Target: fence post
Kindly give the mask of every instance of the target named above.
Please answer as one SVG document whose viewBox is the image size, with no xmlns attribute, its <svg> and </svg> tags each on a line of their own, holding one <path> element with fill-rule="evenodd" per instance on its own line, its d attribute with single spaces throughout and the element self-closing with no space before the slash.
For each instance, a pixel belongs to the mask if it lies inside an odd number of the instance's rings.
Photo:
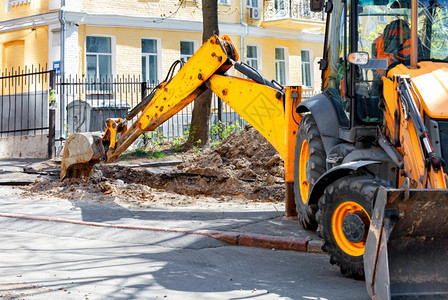
<svg viewBox="0 0 448 300">
<path fill-rule="evenodd" d="M 141 82 L 141 101 L 143 101 L 146 96 L 147 92 L 147 82 L 145 81 L 146 82 Z"/>
<path fill-rule="evenodd" d="M 54 155 L 55 143 L 55 97 L 54 93 L 55 93 L 54 89 L 55 71 L 56 70 L 53 70 L 49 72 L 49 123 L 48 142 L 48 158 L 52 159 Z"/>
<path fill-rule="evenodd" d="M 222 115 L 223 111 L 222 100 L 218 97 L 217 96 L 217 100 L 218 104 L 217 102 L 218 114 L 218 121 L 222 122 Z"/>
</svg>

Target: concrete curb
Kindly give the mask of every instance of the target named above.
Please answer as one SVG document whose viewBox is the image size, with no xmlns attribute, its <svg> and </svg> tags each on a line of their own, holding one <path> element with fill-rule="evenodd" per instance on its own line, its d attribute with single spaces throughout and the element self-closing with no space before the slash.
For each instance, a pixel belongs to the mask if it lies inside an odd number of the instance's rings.
<svg viewBox="0 0 448 300">
<path fill-rule="evenodd" d="M 198 230 L 192 230 L 180 228 L 164 228 L 118 224 L 92 222 L 80 221 L 76 220 L 43 216 L 37 216 L 13 214 L 0 213 L 0 217 L 26 220 L 73 224 L 78 225 L 133 230 L 138 230 L 162 232 L 170 232 L 184 234 L 192 234 L 210 237 L 221 241 L 231 245 L 254 247 L 281 250 L 287 250 L 314 253 L 322 253 L 321 246 L 321 242 L 313 240 L 279 236 L 265 235 L 261 234 L 226 231 Z"/>
<path fill-rule="evenodd" d="M 273 249 L 282 250 L 290 250 L 302 252 L 307 252 L 307 248 L 309 240 L 307 239 L 300 239 L 267 235 L 255 234 L 256 233 L 251 233 L 229 232 L 225 231 L 211 236 L 212 237 L 232 245 L 247 246 L 253 247 Z"/>
</svg>

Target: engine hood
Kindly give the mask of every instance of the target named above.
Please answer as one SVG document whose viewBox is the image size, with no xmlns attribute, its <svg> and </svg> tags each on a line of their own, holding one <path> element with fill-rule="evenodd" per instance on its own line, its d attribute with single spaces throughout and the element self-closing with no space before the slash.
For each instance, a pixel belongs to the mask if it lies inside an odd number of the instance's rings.
<svg viewBox="0 0 448 300">
<path fill-rule="evenodd" d="M 409 69 L 402 64 L 395 67 L 388 72 L 388 77 L 392 77 L 394 75 L 409 75 L 412 79 L 415 88 L 422 102 L 423 109 L 430 118 L 443 119 L 448 118 L 448 63 L 420 62 L 418 65 L 419 69 Z"/>
</svg>

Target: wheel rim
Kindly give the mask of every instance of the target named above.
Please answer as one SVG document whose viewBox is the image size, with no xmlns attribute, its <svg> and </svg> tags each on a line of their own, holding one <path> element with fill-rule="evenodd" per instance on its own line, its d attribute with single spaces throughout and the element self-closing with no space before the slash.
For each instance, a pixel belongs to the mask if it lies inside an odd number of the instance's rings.
<svg viewBox="0 0 448 300">
<path fill-rule="evenodd" d="M 354 243 L 348 240 L 343 231 L 342 225 L 345 216 L 351 213 L 360 212 L 365 213 L 370 221 L 370 217 L 363 207 L 359 204 L 351 201 L 347 201 L 340 204 L 336 209 L 333 214 L 332 219 L 332 229 L 334 238 L 337 244 L 341 250 L 348 254 L 352 256 L 359 256 L 363 255 L 365 247 L 365 243 L 363 242 Z"/>
<path fill-rule="evenodd" d="M 305 204 L 308 202 L 309 188 L 309 184 L 307 180 L 307 163 L 309 159 L 310 155 L 309 154 L 309 148 L 308 143 L 306 139 L 302 141 L 300 153 L 299 172 L 300 193 L 303 204 Z"/>
</svg>

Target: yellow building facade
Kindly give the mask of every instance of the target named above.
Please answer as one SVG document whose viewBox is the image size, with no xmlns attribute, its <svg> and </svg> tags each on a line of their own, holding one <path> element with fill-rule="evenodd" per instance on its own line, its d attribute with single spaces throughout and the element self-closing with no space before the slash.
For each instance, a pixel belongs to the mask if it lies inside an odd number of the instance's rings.
<svg viewBox="0 0 448 300">
<path fill-rule="evenodd" d="M 173 62 L 180 58 L 185 60 L 200 46 L 202 39 L 202 14 L 200 1 L 178 0 L 36 0 L 4 0 L 0 14 L 0 44 L 2 52 L 0 64 L 3 72 L 46 65 L 50 69 L 54 68 L 68 76 L 108 76 L 121 75 L 142 76 L 142 80 L 152 83 L 162 80 Z M 229 35 L 244 61 L 255 68 L 268 79 L 275 79 L 284 85 L 302 85 L 304 90 L 320 90 L 320 73 L 317 62 L 322 56 L 324 22 L 321 15 L 309 12 L 309 2 L 299 0 L 218 0 L 219 33 Z"/>
</svg>

